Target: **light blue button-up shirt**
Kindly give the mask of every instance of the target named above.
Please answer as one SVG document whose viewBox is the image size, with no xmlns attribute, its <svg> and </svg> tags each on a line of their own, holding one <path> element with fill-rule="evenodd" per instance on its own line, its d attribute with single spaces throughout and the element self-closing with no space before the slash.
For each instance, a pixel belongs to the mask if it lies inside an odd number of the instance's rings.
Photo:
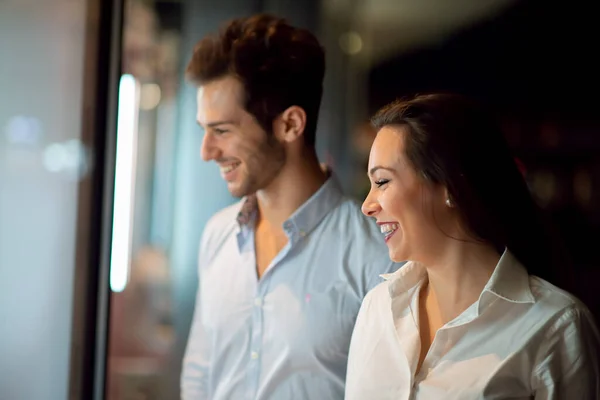
<svg viewBox="0 0 600 400">
<path fill-rule="evenodd" d="M 368 291 L 382 281 L 379 275 L 397 270 L 400 265 L 391 262 L 381 234 L 374 223 L 363 216 L 357 203 L 343 195 L 334 177 L 330 179 L 283 224 L 289 242 L 271 263 L 261 278 L 257 278 L 254 239 L 256 200 L 251 196 L 217 213 L 207 224 L 201 241 L 199 260 L 199 287 L 195 312 L 184 361 L 181 385 L 183 400 L 254 400 L 273 399 L 316 400 L 343 399 L 349 344 L 353 328 L 362 300 Z"/>
</svg>

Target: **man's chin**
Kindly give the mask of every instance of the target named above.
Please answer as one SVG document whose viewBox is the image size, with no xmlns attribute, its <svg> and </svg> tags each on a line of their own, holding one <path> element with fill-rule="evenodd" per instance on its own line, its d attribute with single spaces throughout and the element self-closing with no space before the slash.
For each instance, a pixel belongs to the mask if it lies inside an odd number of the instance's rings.
<svg viewBox="0 0 600 400">
<path fill-rule="evenodd" d="M 248 190 L 246 190 L 233 182 L 228 182 L 227 184 L 228 190 L 231 195 L 232 196 L 238 198 L 242 198 L 250 194 Z"/>
</svg>

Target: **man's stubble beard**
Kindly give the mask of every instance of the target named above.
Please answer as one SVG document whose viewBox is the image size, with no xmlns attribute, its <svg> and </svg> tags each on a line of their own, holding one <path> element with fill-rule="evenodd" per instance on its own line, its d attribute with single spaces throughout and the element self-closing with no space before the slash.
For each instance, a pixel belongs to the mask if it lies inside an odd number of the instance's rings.
<svg viewBox="0 0 600 400">
<path fill-rule="evenodd" d="M 254 194 L 259 190 L 263 189 L 269 186 L 277 176 L 285 164 L 287 159 L 284 146 L 276 140 L 273 136 L 269 135 L 258 147 L 258 148 L 247 161 L 247 173 L 246 180 L 243 185 L 237 193 L 231 193 L 235 197 L 243 198 L 242 197 Z"/>
</svg>

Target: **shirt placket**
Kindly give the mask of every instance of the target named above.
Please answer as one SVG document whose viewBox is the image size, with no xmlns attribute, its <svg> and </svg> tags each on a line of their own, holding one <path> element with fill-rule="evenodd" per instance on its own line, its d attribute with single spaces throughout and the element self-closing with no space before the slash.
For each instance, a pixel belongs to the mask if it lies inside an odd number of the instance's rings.
<svg viewBox="0 0 600 400">
<path fill-rule="evenodd" d="M 264 350 L 263 346 L 264 340 L 263 336 L 265 319 L 265 301 L 267 297 L 274 270 L 285 258 L 292 247 L 292 238 L 290 234 L 289 242 L 274 259 L 261 278 L 258 282 L 256 288 L 256 293 L 253 301 L 252 320 L 250 350 L 247 377 L 247 383 L 246 400 L 252 400 L 256 399 L 260 383 L 261 365 Z M 252 236 L 252 242 L 255 240 Z M 253 258 L 256 259 L 255 253 Z"/>
<path fill-rule="evenodd" d="M 261 367 L 261 361 L 263 353 L 264 310 L 264 306 L 265 300 L 268 290 L 270 279 L 268 276 L 258 282 L 256 293 L 254 300 L 252 314 L 252 325 L 249 360 L 247 375 L 248 379 L 247 384 L 247 400 L 254 400 L 258 391 L 258 386 L 260 382 Z"/>
<path fill-rule="evenodd" d="M 453 321 L 450 322 L 437 331 L 428 353 L 424 361 L 420 371 L 414 382 L 415 387 L 421 382 L 426 379 L 432 370 L 437 367 L 444 356 L 450 349 L 452 341 L 454 341 L 456 328 L 471 323 L 476 316 L 474 313 L 475 306 L 471 306 Z"/>
<path fill-rule="evenodd" d="M 426 379 L 432 370 L 438 365 L 446 350 L 449 340 L 448 331 L 442 327 L 436 334 L 429 350 L 419 372 L 414 380 L 413 387 L 417 387 L 419 383 Z"/>
</svg>

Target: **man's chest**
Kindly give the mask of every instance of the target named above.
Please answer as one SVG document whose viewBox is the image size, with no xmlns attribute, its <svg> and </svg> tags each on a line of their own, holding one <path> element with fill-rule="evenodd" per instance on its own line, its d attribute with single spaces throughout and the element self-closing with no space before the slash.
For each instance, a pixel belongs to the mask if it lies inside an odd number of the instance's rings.
<svg viewBox="0 0 600 400">
<path fill-rule="evenodd" d="M 259 280 L 279 254 L 283 252 L 285 247 L 288 243 L 288 238 L 283 230 L 274 228 L 266 225 L 265 223 L 258 223 L 254 235 L 254 249 L 256 264 L 257 275 Z"/>
<path fill-rule="evenodd" d="M 227 340 L 238 343 L 248 343 L 258 340 L 281 348 L 299 356 L 305 356 L 318 351 L 339 353 L 346 356 L 351 334 L 361 301 L 351 288 L 347 278 L 336 271 L 345 269 L 324 257 L 323 263 L 315 262 L 312 257 L 306 258 L 301 254 L 296 254 L 288 260 L 283 260 L 259 280 L 256 274 L 256 259 L 250 252 L 236 254 L 230 250 L 226 255 L 217 259 L 203 271 L 201 282 L 201 303 L 203 319 L 206 329 L 216 341 Z"/>
</svg>

